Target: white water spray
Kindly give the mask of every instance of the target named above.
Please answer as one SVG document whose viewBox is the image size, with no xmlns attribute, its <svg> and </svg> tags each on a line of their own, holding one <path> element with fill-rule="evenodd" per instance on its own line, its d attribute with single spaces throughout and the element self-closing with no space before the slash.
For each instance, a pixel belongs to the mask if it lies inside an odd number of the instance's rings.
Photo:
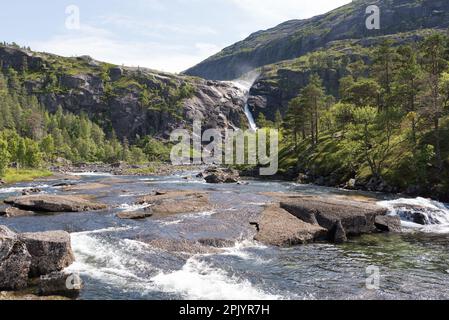
<svg viewBox="0 0 449 320">
<path fill-rule="evenodd" d="M 257 131 L 258 129 L 256 122 L 247 102 L 248 102 L 250 90 L 253 85 L 257 79 L 259 77 L 260 73 L 253 71 L 236 80 L 230 82 L 242 91 L 245 97 L 245 107 L 244 111 L 248 121 L 251 131 Z"/>
<path fill-rule="evenodd" d="M 406 198 L 389 201 L 384 201 L 377 203 L 381 206 L 388 209 L 391 216 L 399 216 L 403 222 L 403 226 L 420 230 L 424 232 L 436 232 L 441 233 L 449 232 L 449 210 L 448 206 L 440 202 L 424 198 L 406 199 Z"/>
</svg>

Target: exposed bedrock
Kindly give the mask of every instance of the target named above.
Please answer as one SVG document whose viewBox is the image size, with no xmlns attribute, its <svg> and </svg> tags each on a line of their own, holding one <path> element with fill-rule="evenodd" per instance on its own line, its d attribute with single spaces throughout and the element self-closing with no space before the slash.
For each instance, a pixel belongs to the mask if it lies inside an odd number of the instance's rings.
<svg viewBox="0 0 449 320">
<path fill-rule="evenodd" d="M 280 208 L 278 204 L 270 205 L 265 208 L 259 221 L 251 224 L 256 225 L 258 233 L 254 239 L 268 245 L 279 246 L 289 246 L 308 243 L 313 241 L 325 239 L 327 234 L 327 230 L 317 225 L 310 224 L 299 219 L 292 215 L 284 209 Z"/>
<path fill-rule="evenodd" d="M 103 204 L 97 203 L 90 201 L 78 196 L 58 195 L 49 195 L 42 194 L 38 195 L 33 195 L 16 197 L 12 197 L 5 200 L 3 202 L 19 209 L 40 212 L 79 212 L 101 210 L 107 207 Z"/>
<path fill-rule="evenodd" d="M 378 231 L 390 231 L 390 223 L 386 218 L 381 221 L 375 218 L 387 215 L 387 210 L 371 203 L 327 198 L 321 197 L 304 197 L 281 202 L 280 206 L 294 216 L 307 223 L 320 226 L 327 230 L 327 240 L 337 243 L 345 242 L 348 237 L 371 233 Z M 396 227 L 391 227 L 395 231 L 401 230 L 396 224 Z"/>
</svg>

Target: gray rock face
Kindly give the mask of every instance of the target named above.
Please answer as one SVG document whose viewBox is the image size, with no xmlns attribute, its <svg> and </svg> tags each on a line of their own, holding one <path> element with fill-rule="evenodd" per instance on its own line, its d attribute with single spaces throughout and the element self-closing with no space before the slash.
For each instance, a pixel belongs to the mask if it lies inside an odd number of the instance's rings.
<svg viewBox="0 0 449 320">
<path fill-rule="evenodd" d="M 259 67 L 281 61 L 295 58 L 324 46 L 332 41 L 348 39 L 360 39 L 398 33 L 426 28 L 447 28 L 449 24 L 449 2 L 438 0 L 414 1 L 392 0 L 359 0 L 325 14 L 306 20 L 294 20 L 288 21 L 268 30 L 256 32 L 246 39 L 227 48 L 194 67 L 186 71 L 186 74 L 217 80 L 226 80 L 235 79 L 247 72 Z M 367 17 L 366 8 L 373 4 L 379 6 L 382 14 L 382 28 L 378 30 L 367 30 L 365 23 Z"/>
<path fill-rule="evenodd" d="M 402 232 L 402 225 L 400 217 L 396 216 L 377 216 L 375 219 L 375 224 L 377 228 L 381 231 L 386 232 L 394 232 L 398 233 Z"/>
<path fill-rule="evenodd" d="M 320 197 L 305 197 L 281 203 L 281 207 L 293 215 L 307 223 L 320 226 L 328 230 L 328 240 L 338 243 L 345 242 L 349 236 L 355 236 L 374 232 L 378 230 L 375 222 L 377 216 L 386 216 L 387 210 L 368 203 L 362 203 L 348 200 L 344 201 L 343 200 L 327 199 Z"/>
<path fill-rule="evenodd" d="M 28 276 L 31 264 L 31 257 L 24 243 L 20 240 L 16 234 L 4 226 L 0 226 L 0 290 L 18 290 L 23 289 L 27 286 Z"/>
<path fill-rule="evenodd" d="M 97 203 L 75 196 L 47 195 L 44 194 L 40 195 L 32 195 L 17 197 L 12 197 L 4 200 L 4 202 L 22 210 L 29 210 L 39 212 L 79 212 L 101 210 L 107 207 L 103 204 Z"/>
<path fill-rule="evenodd" d="M 39 295 L 44 296 L 60 296 L 72 298 L 75 298 L 79 295 L 82 288 L 83 287 L 81 278 L 77 274 L 60 272 L 53 272 L 53 273 L 40 277 L 38 287 Z"/>
<path fill-rule="evenodd" d="M 25 244 L 31 257 L 30 277 L 36 277 L 48 274 L 56 271 L 60 271 L 73 263 L 75 259 L 71 247 L 71 241 L 69 233 L 62 231 L 52 231 L 50 232 L 20 234 L 20 238 Z"/>
<path fill-rule="evenodd" d="M 242 92 L 232 83 L 217 82 L 178 75 L 169 74 L 141 68 L 113 67 L 109 69 L 109 77 L 114 88 L 114 94 L 110 94 L 103 78 L 99 74 L 99 63 L 89 57 L 72 58 L 76 64 L 82 63 L 89 71 L 80 70 L 80 74 L 74 74 L 62 73 L 58 78 L 60 87 L 65 89 L 59 92 L 46 93 L 44 80 L 30 80 L 25 83 L 27 91 L 36 95 L 40 103 L 44 105 L 49 112 L 56 112 L 58 106 L 69 112 L 76 114 L 84 113 L 92 119 L 102 119 L 98 122 L 112 126 L 120 139 L 126 137 L 133 142 L 138 136 L 153 135 L 158 137 L 167 138 L 174 129 L 183 128 L 192 128 L 193 120 L 200 119 L 204 120 L 203 126 L 205 130 L 210 128 L 233 129 L 243 127 L 246 123 L 241 123 L 241 119 L 245 119 L 244 110 L 246 99 Z M 43 53 L 39 54 L 13 47 L 0 45 L 0 60 L 5 68 L 12 67 L 18 71 L 22 70 L 24 59 L 28 59 L 28 70 L 41 73 L 45 78 L 45 73 L 51 66 L 55 57 Z M 168 104 L 176 110 L 168 111 L 164 108 L 150 107 L 142 102 L 143 87 L 157 93 L 153 99 L 151 105 Z M 186 85 L 192 88 L 192 94 L 184 97 L 179 96 L 175 91 Z M 122 80 L 129 81 L 129 85 L 116 84 Z M 130 79 L 139 79 L 139 85 Z"/>
</svg>

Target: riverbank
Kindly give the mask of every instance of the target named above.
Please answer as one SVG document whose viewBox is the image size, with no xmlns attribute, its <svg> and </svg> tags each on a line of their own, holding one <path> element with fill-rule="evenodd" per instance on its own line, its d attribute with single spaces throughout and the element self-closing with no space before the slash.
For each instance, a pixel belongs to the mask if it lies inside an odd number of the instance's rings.
<svg viewBox="0 0 449 320">
<path fill-rule="evenodd" d="M 390 194 L 401 197 L 422 197 L 442 202 L 449 203 L 449 191 L 437 186 L 426 186 L 412 185 L 405 187 L 390 184 L 383 179 L 370 178 L 358 179 L 350 179 L 344 183 L 332 176 L 326 176 L 314 175 L 309 172 L 304 173 L 293 167 L 288 170 L 283 170 L 272 176 L 259 176 L 259 168 L 240 170 L 240 177 L 259 179 L 266 181 L 282 181 L 298 183 L 299 184 L 342 189 L 342 190 L 370 192 Z"/>
<path fill-rule="evenodd" d="M 54 175 L 51 171 L 44 169 L 16 169 L 10 168 L 6 170 L 6 174 L 0 180 L 5 184 L 12 184 L 20 182 L 27 182 L 42 178 L 44 178 Z"/>
</svg>

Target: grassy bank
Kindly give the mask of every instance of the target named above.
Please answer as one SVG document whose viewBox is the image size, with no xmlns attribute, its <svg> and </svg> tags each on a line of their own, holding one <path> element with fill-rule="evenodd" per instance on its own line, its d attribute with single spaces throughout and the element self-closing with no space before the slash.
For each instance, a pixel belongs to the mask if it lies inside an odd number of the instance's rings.
<svg viewBox="0 0 449 320">
<path fill-rule="evenodd" d="M 6 174 L 2 177 L 2 180 L 9 184 L 14 183 L 32 181 L 36 179 L 41 178 L 48 177 L 52 175 L 52 172 L 42 169 L 11 169 L 11 168 L 6 170 Z"/>
</svg>

